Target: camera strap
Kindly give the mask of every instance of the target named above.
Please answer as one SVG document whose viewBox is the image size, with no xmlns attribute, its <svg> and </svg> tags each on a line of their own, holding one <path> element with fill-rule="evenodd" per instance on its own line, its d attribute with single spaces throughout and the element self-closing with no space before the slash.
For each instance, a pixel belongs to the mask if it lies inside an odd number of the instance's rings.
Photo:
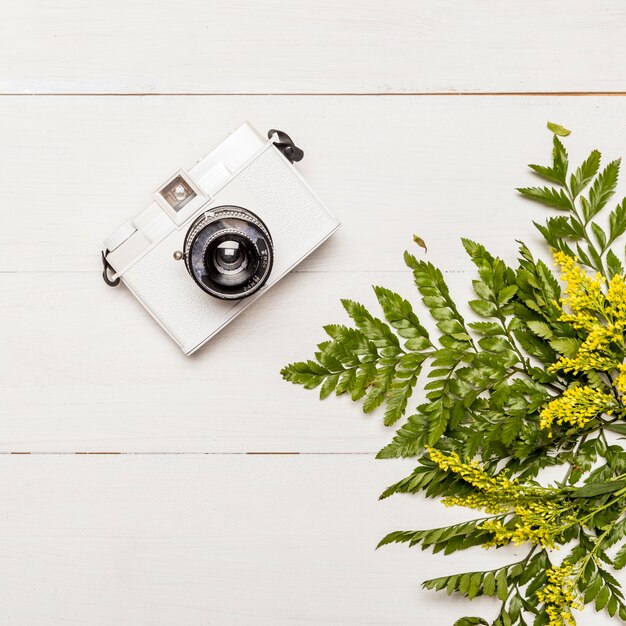
<svg viewBox="0 0 626 626">
<path fill-rule="evenodd" d="M 274 129 L 268 130 L 268 139 L 272 140 L 277 149 L 292 163 L 301 161 L 304 156 L 304 151 L 297 146 L 295 144 L 288 134 L 282 131 Z M 274 140 L 274 136 L 277 136 L 278 141 Z"/>
<path fill-rule="evenodd" d="M 103 270 L 102 276 L 104 281 L 107 285 L 111 287 L 115 287 L 119 285 L 120 281 L 119 277 L 113 279 L 109 276 L 109 272 L 114 272 L 115 271 L 106 258 L 109 252 L 108 248 L 101 253 L 102 256 Z"/>
</svg>

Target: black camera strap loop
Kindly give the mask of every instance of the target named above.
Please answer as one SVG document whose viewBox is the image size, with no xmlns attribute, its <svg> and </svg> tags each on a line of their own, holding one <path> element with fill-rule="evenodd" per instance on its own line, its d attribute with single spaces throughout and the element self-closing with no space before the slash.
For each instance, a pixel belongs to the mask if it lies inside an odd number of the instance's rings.
<svg viewBox="0 0 626 626">
<path fill-rule="evenodd" d="M 273 143 L 291 163 L 298 162 L 302 160 L 304 156 L 304 151 L 295 145 L 292 139 L 285 132 L 274 129 L 268 130 L 268 138 L 272 139 L 273 135 L 278 135 L 278 141 Z"/>
<path fill-rule="evenodd" d="M 114 273 L 115 269 L 111 266 L 106 257 L 109 252 L 108 248 L 107 250 L 101 252 L 102 256 L 103 270 L 102 276 L 106 284 L 111 287 L 115 287 L 119 285 L 121 279 L 118 277 L 114 279 L 110 278 L 109 273 L 110 271 Z"/>
</svg>

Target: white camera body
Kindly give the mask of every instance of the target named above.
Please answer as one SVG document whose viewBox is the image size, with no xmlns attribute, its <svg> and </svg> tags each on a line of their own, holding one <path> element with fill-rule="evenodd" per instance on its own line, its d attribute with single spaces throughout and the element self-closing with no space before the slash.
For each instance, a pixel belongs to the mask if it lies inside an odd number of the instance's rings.
<svg viewBox="0 0 626 626">
<path fill-rule="evenodd" d="M 265 139 L 247 122 L 208 155 L 187 171 L 180 170 L 166 181 L 153 195 L 154 200 L 147 208 L 116 230 L 104 243 L 105 279 L 110 285 L 122 281 L 186 355 L 192 354 L 312 252 L 338 228 L 339 222 L 328 210 L 277 146 L 277 134 Z M 239 208 L 249 210 L 271 234 L 270 245 L 273 261 L 261 286 L 251 289 L 252 295 L 238 299 L 220 299 L 203 290 L 191 275 L 185 250 L 192 228 L 199 220 L 211 218 L 217 208 Z M 185 199 L 177 205 L 172 194 Z"/>
</svg>

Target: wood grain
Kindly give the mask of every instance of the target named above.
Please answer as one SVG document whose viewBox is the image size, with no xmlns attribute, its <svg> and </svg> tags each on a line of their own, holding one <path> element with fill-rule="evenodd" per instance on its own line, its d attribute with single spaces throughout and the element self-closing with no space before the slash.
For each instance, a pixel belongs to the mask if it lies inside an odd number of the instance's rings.
<svg viewBox="0 0 626 626">
<path fill-rule="evenodd" d="M 429 259 L 451 271 L 469 267 L 458 240 L 461 235 L 487 242 L 494 252 L 513 258 L 513 238 L 538 241 L 532 221 L 543 219 L 546 212 L 518 196 L 514 187 L 538 183 L 525 164 L 550 160 L 550 135 L 545 122 L 552 119 L 574 130 L 567 142 L 573 163 L 582 161 L 593 147 L 602 146 L 606 161 L 621 155 L 626 128 L 622 98 L 587 98 L 485 97 L 465 99 L 407 97 L 403 98 L 131 97 L 0 97 L 0 135 L 4 140 L 0 159 L 0 187 L 5 208 L 0 214 L 0 271 L 98 271 L 100 264 L 98 253 L 102 241 L 115 227 L 150 202 L 152 191 L 177 168 L 192 165 L 246 118 L 262 129 L 283 126 L 307 152 L 299 169 L 344 225 L 337 234 L 300 268 L 310 271 L 402 271 L 402 252 L 416 232 L 429 243 Z"/>
<path fill-rule="evenodd" d="M 347 398 L 331 399 L 320 405 L 317 391 L 309 392 L 283 381 L 278 372 L 288 362 L 309 358 L 324 335 L 321 324 L 347 320 L 338 298 L 351 297 L 375 306 L 370 284 L 381 283 L 414 295 L 409 272 L 382 274 L 333 273 L 330 282 L 313 273 L 293 274 L 285 279 L 193 357 L 185 357 L 126 290 L 111 291 L 92 273 L 0 274 L 2 320 L 14 330 L 0 339 L 0 360 L 4 374 L 0 382 L 0 412 L 3 416 L 0 451 L 240 452 L 375 452 L 388 442 L 393 432 L 381 426 L 381 414 L 365 417 Z"/>
<path fill-rule="evenodd" d="M 465 602 L 419 590 L 422 578 L 484 567 L 485 554 L 479 549 L 443 558 L 396 546 L 372 550 L 386 532 L 460 521 L 466 513 L 407 496 L 376 503 L 382 489 L 410 471 L 412 462 L 376 462 L 371 455 L 390 440 L 378 414 L 366 417 L 346 398 L 317 401 L 317 394 L 282 382 L 279 367 L 310 355 L 325 322 L 346 320 L 337 300 L 346 296 L 376 307 L 370 284 L 384 284 L 408 296 L 416 293 L 400 257 L 415 232 L 428 241 L 428 259 L 444 268 L 454 297 L 468 298 L 472 272 L 458 239 L 462 235 L 479 240 L 511 262 L 515 255 L 514 238 L 523 238 L 539 253 L 546 254 L 531 224 L 546 214 L 515 195 L 514 187 L 534 183 L 524 164 L 549 159 L 548 119 L 574 129 L 566 144 L 575 163 L 600 146 L 607 161 L 624 153 L 626 75 L 625 8 L 618 0 L 529 2 L 393 0 L 384 4 L 351 0 L 237 0 L 108 0 L 24 0 L 4 6 L 0 27 L 0 372 L 0 525 L 0 624 L 129 626 L 450 624 L 462 614 L 494 614 L 493 603 Z M 342 229 L 293 273 L 193 358 L 185 358 L 126 291 L 106 289 L 99 276 L 99 248 L 105 235 L 148 202 L 152 190 L 177 168 L 191 165 L 246 118 L 263 128 L 287 129 L 307 152 L 300 170 L 343 223 Z M 587 609 L 577 624 L 603 626 L 613 623 Z M 513 551 L 488 554 L 494 567 L 516 559 Z"/>
<path fill-rule="evenodd" d="M 243 0 L 238 2 L 195 0 L 150 2 L 146 0 L 69 0 L 52 4 L 43 0 L 24 0 L 6 5 L 0 25 L 0 93 L 344 93 L 626 91 L 626 62 L 623 52 L 625 13 L 620 0 L 597 0 L 592 7 L 585 0 L 528 1 L 508 4 L 495 0 L 430 2 L 426 0 L 396 0 L 383 4 L 349 0 L 302 0 L 296 4 L 287 0 Z"/>
<path fill-rule="evenodd" d="M 445 510 L 440 504 L 404 496 L 377 503 L 378 493 L 410 471 L 410 464 L 353 456 L 325 456 L 289 457 L 224 455 L 214 456 L 52 456 L 0 457 L 0 472 L 11 477 L 0 485 L 0 553 L 2 623 L 148 626 L 308 624 L 342 625 L 415 625 L 450 624 L 468 608 L 461 602 L 447 601 L 419 588 L 422 579 L 476 566 L 484 554 L 480 548 L 453 558 L 429 555 L 426 570 L 419 551 L 396 545 L 374 550 L 379 540 L 391 530 L 429 525 L 434 520 L 461 521 L 458 511 Z M 490 556 L 496 566 L 516 556 L 501 550 Z M 490 611 L 489 604 L 475 601 L 471 609 Z"/>
</svg>

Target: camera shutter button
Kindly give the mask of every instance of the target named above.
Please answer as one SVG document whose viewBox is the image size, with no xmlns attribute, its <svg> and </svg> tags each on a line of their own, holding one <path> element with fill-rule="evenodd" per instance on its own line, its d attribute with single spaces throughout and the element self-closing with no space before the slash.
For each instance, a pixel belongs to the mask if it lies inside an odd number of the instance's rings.
<svg viewBox="0 0 626 626">
<path fill-rule="evenodd" d="M 123 224 L 104 241 L 104 250 L 113 251 L 123 243 L 136 232 L 136 228 L 130 221 Z"/>
</svg>

